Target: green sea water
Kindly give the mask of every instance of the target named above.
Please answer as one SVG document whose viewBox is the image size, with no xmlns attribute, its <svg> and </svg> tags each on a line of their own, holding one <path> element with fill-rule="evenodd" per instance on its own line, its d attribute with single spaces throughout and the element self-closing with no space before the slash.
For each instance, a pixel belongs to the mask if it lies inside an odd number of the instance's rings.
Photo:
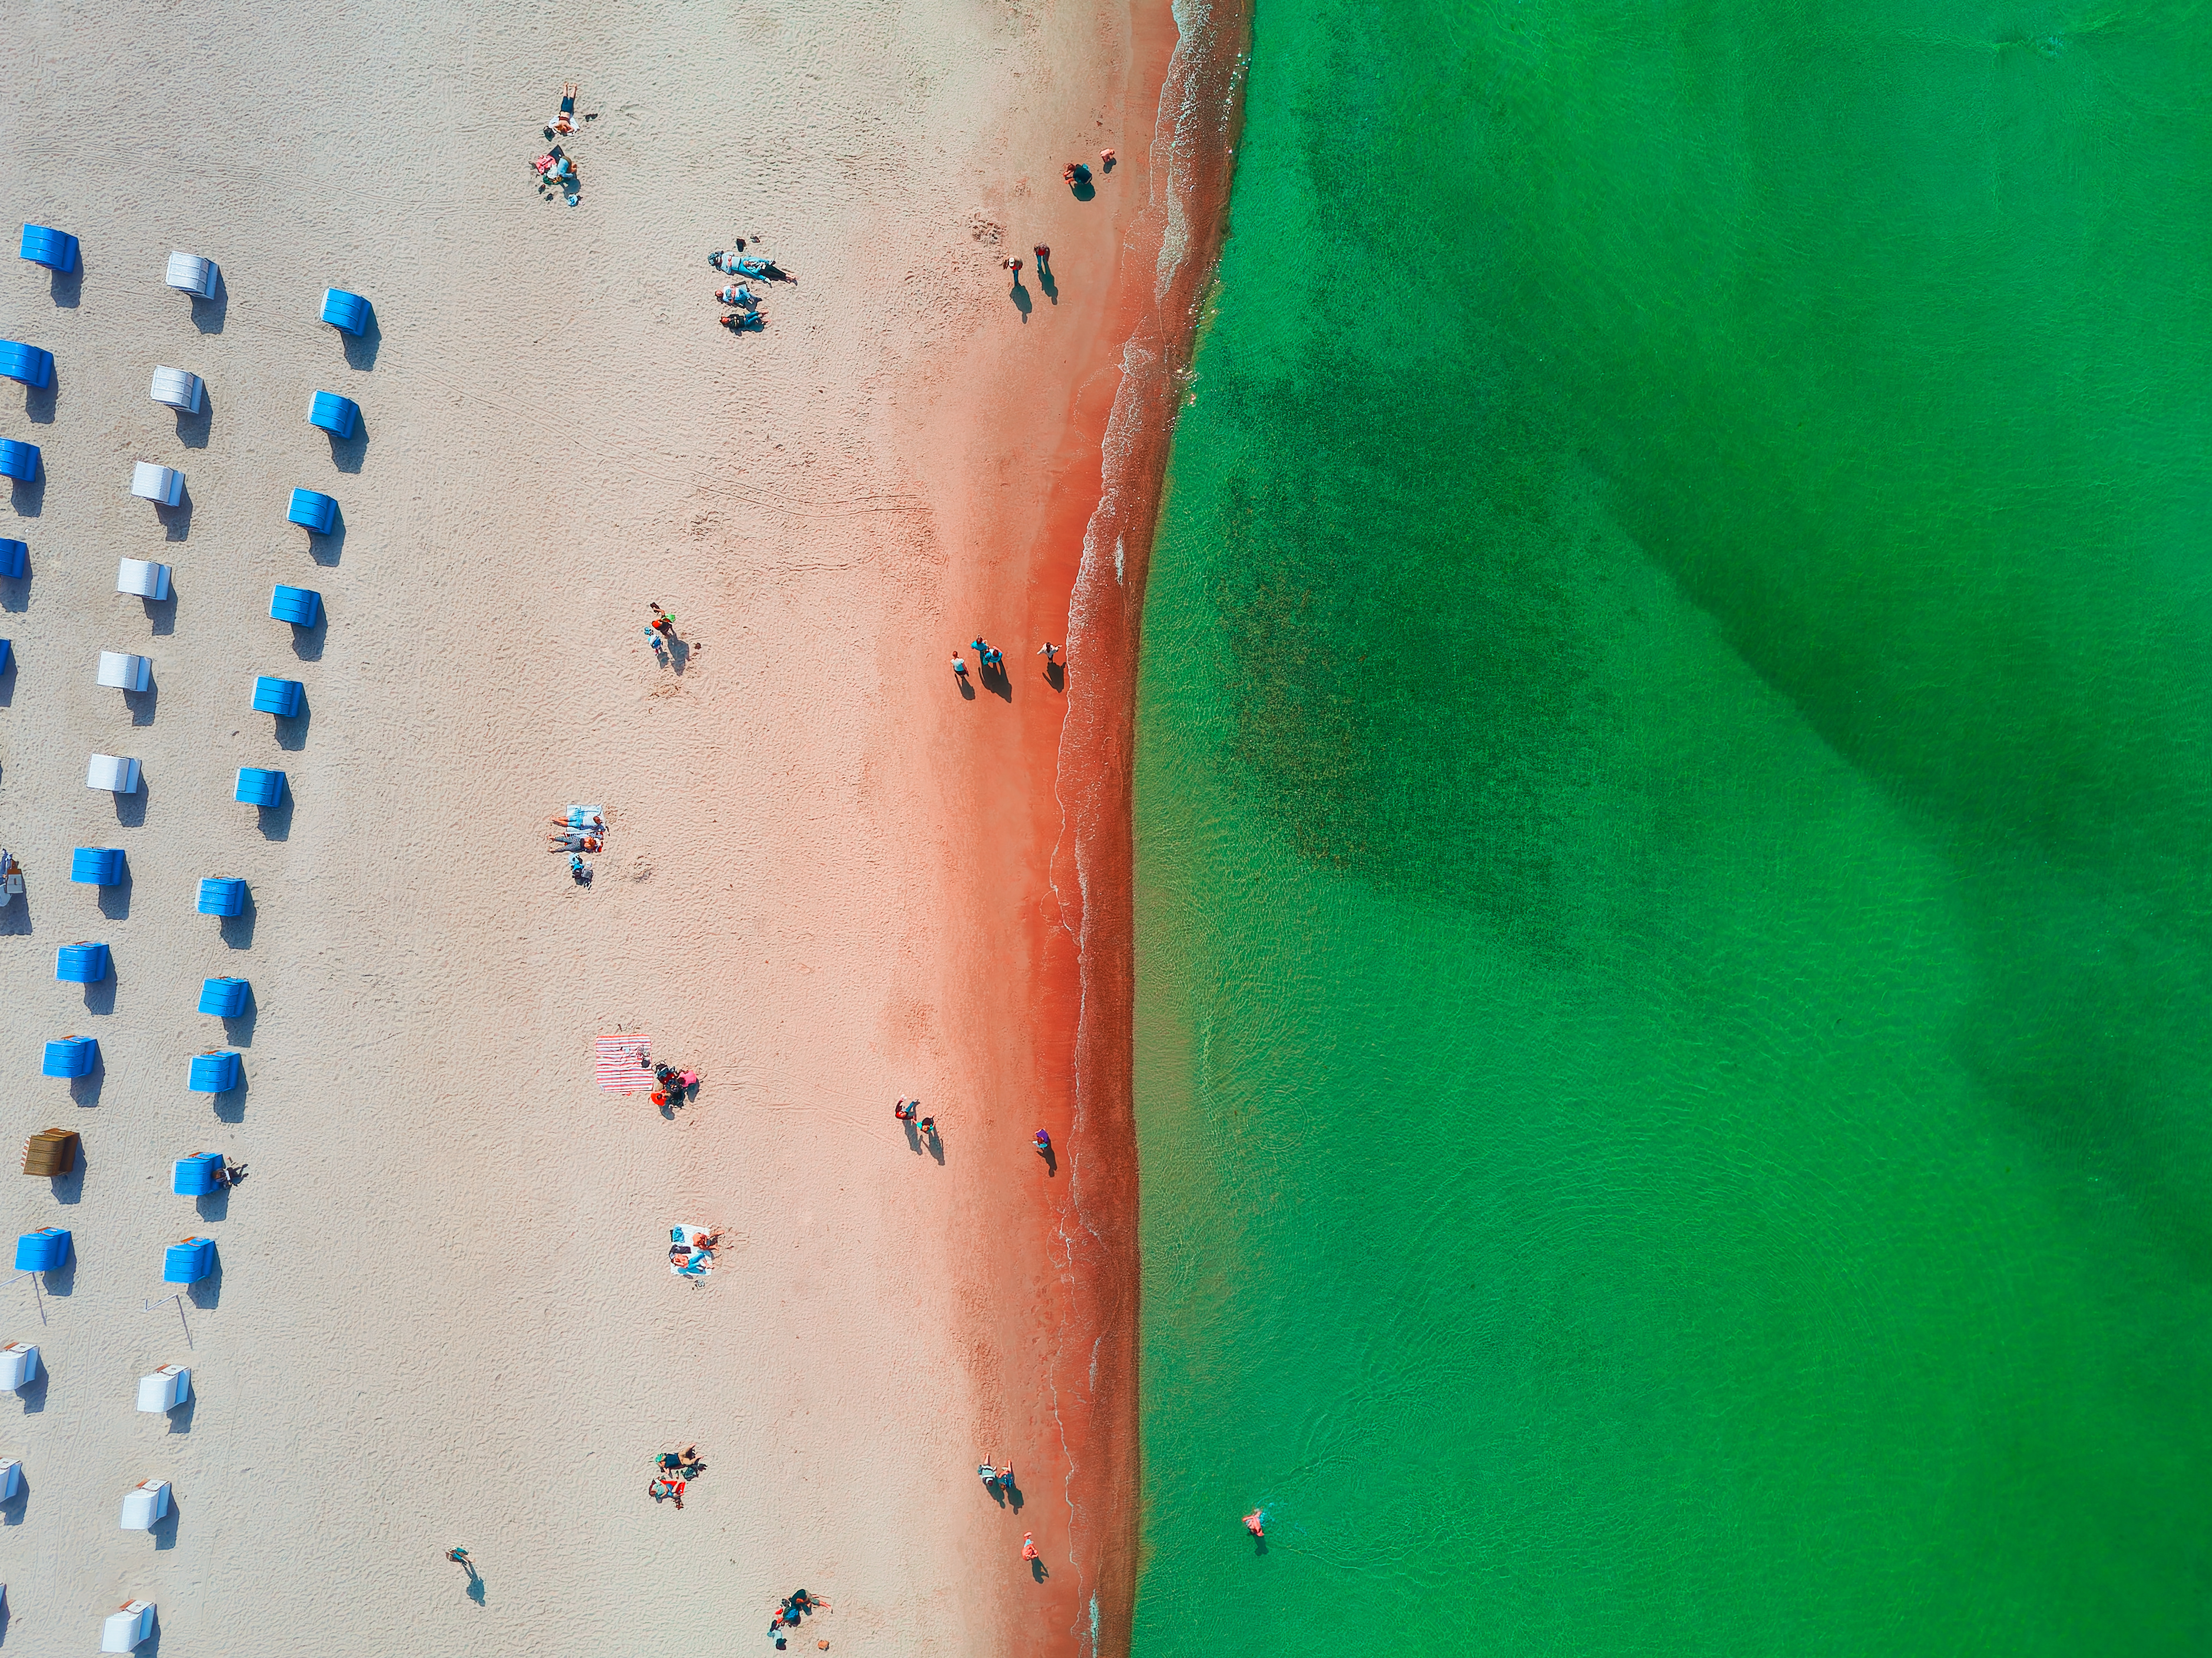
<svg viewBox="0 0 2212 1658">
<path fill-rule="evenodd" d="M 2212 1651 L 2212 12 L 2197 4 L 1674 4 L 1617 0 L 1259 0 L 1231 229 L 1150 570 L 1139 710 L 1137 1096 L 1142 1162 L 1144 1544 L 1133 1646 L 1139 1654 L 2160 1655 Z M 1237 1520 L 1266 1509 L 1264 1553 Z"/>
</svg>

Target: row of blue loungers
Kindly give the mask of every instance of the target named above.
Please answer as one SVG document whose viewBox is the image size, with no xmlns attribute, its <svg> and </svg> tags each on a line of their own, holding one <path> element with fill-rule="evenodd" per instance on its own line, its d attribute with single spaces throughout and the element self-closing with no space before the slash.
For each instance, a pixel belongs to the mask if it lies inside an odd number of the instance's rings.
<svg viewBox="0 0 2212 1658">
<path fill-rule="evenodd" d="M 19 1235 L 15 1259 L 15 1271 L 46 1273 L 62 1271 L 73 1255 L 73 1235 L 69 1228 L 51 1227 Z M 212 1276 L 216 1264 L 215 1240 L 204 1236 L 191 1236 L 167 1246 L 164 1251 L 162 1277 L 164 1283 L 189 1286 Z M 173 1173 L 173 1189 L 180 1195 L 199 1195 L 188 1191 L 186 1180 L 201 1179 L 210 1158 L 220 1167 L 221 1155 L 209 1152 L 179 1160 Z M 204 1190 L 213 1191 L 215 1183 L 211 1173 L 204 1173 L 209 1182 Z M 192 1165 L 195 1172 L 188 1177 L 185 1166 Z"/>
</svg>

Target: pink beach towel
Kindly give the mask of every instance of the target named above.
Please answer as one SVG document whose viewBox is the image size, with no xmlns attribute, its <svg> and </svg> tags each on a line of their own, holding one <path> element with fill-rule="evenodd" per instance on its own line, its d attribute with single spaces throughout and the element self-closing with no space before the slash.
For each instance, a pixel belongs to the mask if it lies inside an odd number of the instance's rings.
<svg viewBox="0 0 2212 1658">
<path fill-rule="evenodd" d="M 653 1085 L 653 1076 L 649 1060 L 649 1037 L 644 1033 L 600 1034 L 595 1038 L 595 1075 L 598 1086 L 604 1089 L 629 1093 Z"/>
</svg>

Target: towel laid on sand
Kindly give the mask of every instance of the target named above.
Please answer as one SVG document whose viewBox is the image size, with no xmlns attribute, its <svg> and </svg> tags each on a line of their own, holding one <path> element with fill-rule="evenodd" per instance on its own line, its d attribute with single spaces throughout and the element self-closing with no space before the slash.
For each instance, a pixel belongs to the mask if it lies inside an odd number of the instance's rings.
<svg viewBox="0 0 2212 1658">
<path fill-rule="evenodd" d="M 629 1093 L 651 1087 L 654 1080 L 649 1060 L 650 1041 L 647 1033 L 601 1034 L 594 1039 L 596 1082 L 602 1089 Z"/>
</svg>

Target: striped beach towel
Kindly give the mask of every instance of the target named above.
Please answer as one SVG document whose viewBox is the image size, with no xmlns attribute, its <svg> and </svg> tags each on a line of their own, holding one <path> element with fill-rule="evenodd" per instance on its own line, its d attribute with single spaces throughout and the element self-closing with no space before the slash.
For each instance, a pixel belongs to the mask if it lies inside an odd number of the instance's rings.
<svg viewBox="0 0 2212 1658">
<path fill-rule="evenodd" d="M 595 1037 L 595 1078 L 600 1088 L 630 1093 L 653 1085 L 653 1076 L 649 1060 L 650 1038 L 642 1033 L 604 1034 Z"/>
</svg>

